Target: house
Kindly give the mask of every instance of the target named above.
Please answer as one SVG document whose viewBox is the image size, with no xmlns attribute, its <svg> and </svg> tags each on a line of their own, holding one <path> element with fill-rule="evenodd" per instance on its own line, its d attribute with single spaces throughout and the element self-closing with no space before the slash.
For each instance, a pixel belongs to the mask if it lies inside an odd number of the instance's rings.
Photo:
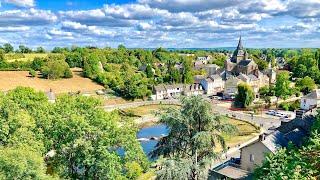
<svg viewBox="0 0 320 180">
<path fill-rule="evenodd" d="M 230 77 L 230 78 L 225 81 L 224 91 L 223 94 L 225 98 L 234 98 L 238 92 L 238 85 L 243 81 L 237 77 L 233 76 Z"/>
<path fill-rule="evenodd" d="M 204 90 L 201 84 L 197 83 L 195 83 L 193 84 L 185 85 L 183 93 L 183 95 L 190 96 L 196 95 L 200 95 L 204 94 Z"/>
<path fill-rule="evenodd" d="M 223 92 L 224 88 L 224 84 L 225 84 L 220 75 L 216 74 L 214 75 L 212 75 L 207 78 L 201 80 L 200 83 L 203 87 L 204 90 L 207 95 L 217 95 L 217 93 L 222 92 Z"/>
<path fill-rule="evenodd" d="M 221 68 L 218 65 L 214 64 L 195 64 L 194 67 L 194 69 L 199 71 L 200 70 L 205 70 L 208 76 L 220 73 Z"/>
<path fill-rule="evenodd" d="M 161 100 L 166 99 L 177 98 L 181 95 L 189 96 L 196 95 L 200 95 L 204 94 L 204 90 L 202 85 L 199 83 L 196 83 L 192 84 L 182 84 L 164 85 L 164 84 L 156 86 L 153 89 L 153 95 L 150 97 L 154 100 Z"/>
<path fill-rule="evenodd" d="M 233 158 L 223 163 L 216 166 L 212 169 L 210 173 L 211 179 L 224 179 L 228 178 L 235 179 L 249 179 L 251 174 L 257 166 L 261 166 L 267 155 L 271 153 L 276 153 L 280 148 L 287 147 L 291 143 L 297 147 L 301 147 L 305 139 L 310 133 L 311 128 L 315 120 L 314 116 L 309 118 L 301 119 L 296 118 L 296 119 L 289 121 L 282 121 L 280 126 L 276 128 L 271 128 L 266 132 L 262 134 L 251 142 L 244 146 L 240 148 L 240 158 Z"/>
<path fill-rule="evenodd" d="M 154 95 L 153 94 L 152 99 L 157 100 L 161 100 L 165 99 L 176 98 L 178 97 L 182 94 L 184 86 L 183 84 L 167 85 L 162 84 L 162 85 L 155 86 L 153 91 Z"/>
<path fill-rule="evenodd" d="M 306 111 L 313 109 L 317 107 L 320 107 L 320 89 L 317 89 L 315 90 L 301 98 L 300 104 L 300 108 L 304 110 L 308 110 Z"/>
<path fill-rule="evenodd" d="M 276 60 L 277 67 L 280 69 L 285 69 L 285 68 L 287 64 L 286 60 L 282 57 L 276 57 L 275 62 Z"/>
</svg>

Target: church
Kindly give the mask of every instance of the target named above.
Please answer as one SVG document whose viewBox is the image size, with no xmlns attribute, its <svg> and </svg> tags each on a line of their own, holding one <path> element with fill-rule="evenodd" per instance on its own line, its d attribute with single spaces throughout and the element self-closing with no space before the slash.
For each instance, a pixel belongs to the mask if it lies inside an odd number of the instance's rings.
<svg viewBox="0 0 320 180">
<path fill-rule="evenodd" d="M 233 54 L 231 58 L 225 61 L 225 70 L 227 74 L 229 74 L 237 76 L 241 74 L 249 75 L 252 74 L 258 76 L 259 71 L 258 66 L 254 61 L 248 58 L 249 56 L 248 54 L 243 47 L 242 42 L 241 35 L 236 49 Z"/>
<path fill-rule="evenodd" d="M 225 97 L 234 97 L 237 93 L 237 86 L 241 83 L 246 83 L 250 85 L 258 98 L 258 92 L 261 87 L 268 85 L 271 81 L 271 77 L 275 77 L 268 74 L 270 73 L 262 73 L 259 69 L 257 64 L 253 60 L 249 58 L 249 55 L 243 46 L 241 36 L 240 36 L 238 44 L 231 58 L 226 60 L 224 65 L 225 65 L 224 71 L 221 75 L 225 81 L 225 85 L 224 94 Z M 270 71 L 265 71 L 268 72 Z"/>
</svg>

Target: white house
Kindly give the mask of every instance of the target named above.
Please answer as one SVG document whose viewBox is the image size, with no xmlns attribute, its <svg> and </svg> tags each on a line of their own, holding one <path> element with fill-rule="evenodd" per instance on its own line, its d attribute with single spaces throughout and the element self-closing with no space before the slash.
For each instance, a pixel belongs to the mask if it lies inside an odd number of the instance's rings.
<svg viewBox="0 0 320 180">
<path fill-rule="evenodd" d="M 242 80 L 236 77 L 232 76 L 230 78 L 225 81 L 224 97 L 230 98 L 235 97 L 238 91 L 238 86 L 242 81 Z"/>
<path fill-rule="evenodd" d="M 216 74 L 217 75 L 212 75 L 207 78 L 200 81 L 200 83 L 203 87 L 203 90 L 204 88 L 206 94 L 211 95 L 216 95 L 218 93 L 223 91 L 224 87 L 224 82 L 220 75 Z"/>
<path fill-rule="evenodd" d="M 194 83 L 194 84 L 185 85 L 183 94 L 187 96 L 197 95 L 201 95 L 205 93 L 204 92 L 202 85 L 198 83 Z"/>
<path fill-rule="evenodd" d="M 320 106 L 320 89 L 316 89 L 318 90 L 315 90 L 305 96 L 301 98 L 300 104 L 300 108 L 304 110 L 310 110 L 312 109 Z"/>
<path fill-rule="evenodd" d="M 154 87 L 154 96 L 153 94 L 152 99 L 157 100 L 159 100 L 171 98 L 176 98 L 180 96 L 183 93 L 184 89 L 184 85 L 182 84 L 176 84 L 174 85 L 159 85 Z"/>
</svg>

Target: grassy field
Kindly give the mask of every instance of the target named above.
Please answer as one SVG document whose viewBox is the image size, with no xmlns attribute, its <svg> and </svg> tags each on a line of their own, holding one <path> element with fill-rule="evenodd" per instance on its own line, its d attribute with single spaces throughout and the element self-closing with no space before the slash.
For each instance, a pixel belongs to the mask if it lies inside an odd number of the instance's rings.
<svg viewBox="0 0 320 180">
<path fill-rule="evenodd" d="M 84 92 L 92 92 L 96 90 L 103 89 L 104 87 L 98 84 L 87 78 L 81 77 L 82 71 L 81 69 L 71 69 L 73 73 L 73 78 L 68 79 L 52 80 L 43 79 L 39 77 L 33 78 L 29 76 L 27 71 L 0 71 L 0 91 L 7 91 L 15 88 L 18 86 L 31 87 L 37 90 L 42 91 L 48 91 L 51 89 L 56 93 L 60 93 L 75 92 L 79 91 Z"/>
<path fill-rule="evenodd" d="M 19 54 L 9 53 L 11 54 L 6 54 L 5 57 L 8 62 L 19 61 L 31 61 L 36 57 L 41 57 L 43 58 L 48 56 L 48 54 L 46 53 L 37 53 L 23 54 Z"/>
<path fill-rule="evenodd" d="M 179 107 L 176 105 L 162 105 L 156 104 L 154 105 L 149 105 L 136 107 L 134 108 L 126 109 L 126 112 L 129 112 L 135 115 L 140 116 L 150 115 L 155 114 L 155 112 L 159 111 L 163 108 L 171 107 L 174 108 Z"/>
<path fill-rule="evenodd" d="M 259 128 L 247 122 L 233 119 L 231 119 L 230 118 L 226 120 L 226 123 L 232 124 L 238 128 L 238 133 L 231 135 L 223 134 L 224 139 L 226 140 L 227 146 L 232 147 L 233 147 L 239 144 L 240 143 L 247 141 L 256 136 L 260 133 L 260 132 Z"/>
</svg>

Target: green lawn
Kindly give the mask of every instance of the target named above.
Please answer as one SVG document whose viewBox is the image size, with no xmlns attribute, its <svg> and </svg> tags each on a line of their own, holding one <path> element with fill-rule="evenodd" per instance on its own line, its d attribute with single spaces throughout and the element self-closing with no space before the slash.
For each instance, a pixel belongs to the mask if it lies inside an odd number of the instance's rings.
<svg viewBox="0 0 320 180">
<path fill-rule="evenodd" d="M 170 107 L 175 108 L 179 106 L 175 105 L 161 105 L 157 104 L 155 105 L 151 105 L 141 106 L 134 108 L 130 108 L 125 110 L 126 112 L 130 112 L 130 113 L 138 116 L 142 116 L 155 114 L 155 112 L 159 111 L 164 108 Z"/>
<path fill-rule="evenodd" d="M 12 53 L 8 53 L 10 54 L 6 54 L 5 57 L 8 62 L 19 61 L 31 61 L 36 57 L 46 57 L 49 55 L 46 53 L 32 53 L 24 54 Z"/>
<path fill-rule="evenodd" d="M 260 129 L 252 124 L 247 122 L 233 119 L 227 119 L 226 122 L 235 126 L 238 128 L 238 132 L 237 133 L 233 135 L 223 134 L 224 139 L 226 140 L 227 146 L 232 147 L 249 140 L 254 137 L 258 135 L 260 133 Z"/>
</svg>

